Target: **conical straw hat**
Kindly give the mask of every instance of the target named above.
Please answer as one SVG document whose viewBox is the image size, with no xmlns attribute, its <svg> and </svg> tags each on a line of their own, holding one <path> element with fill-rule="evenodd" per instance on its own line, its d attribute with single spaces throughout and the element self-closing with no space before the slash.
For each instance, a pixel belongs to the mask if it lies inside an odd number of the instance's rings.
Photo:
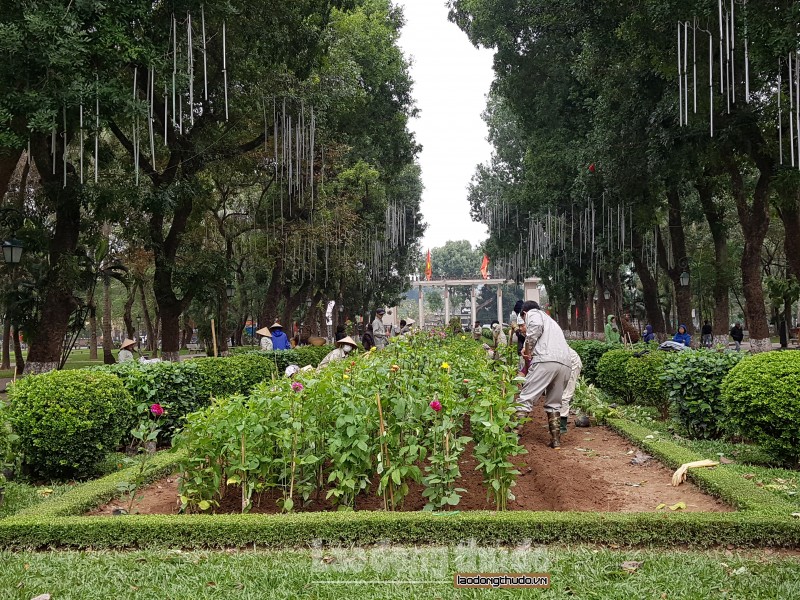
<svg viewBox="0 0 800 600">
<path fill-rule="evenodd" d="M 351 337 L 347 336 L 347 337 L 341 339 L 335 342 L 336 347 L 337 346 L 341 346 L 347 344 L 353 346 L 354 348 L 358 348 L 356 343 Z"/>
<path fill-rule="evenodd" d="M 272 337 L 269 328 L 265 327 L 255 331 L 256 334 L 268 337 Z"/>
<path fill-rule="evenodd" d="M 128 338 L 126 338 L 122 343 L 120 346 L 120 349 L 123 349 L 129 346 L 135 346 L 136 342 L 135 341 Z"/>
</svg>

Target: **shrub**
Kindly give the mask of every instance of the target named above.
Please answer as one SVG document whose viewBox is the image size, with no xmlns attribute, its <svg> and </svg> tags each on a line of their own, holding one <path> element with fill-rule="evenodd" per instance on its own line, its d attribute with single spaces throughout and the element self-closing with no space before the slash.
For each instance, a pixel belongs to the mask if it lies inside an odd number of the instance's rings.
<svg viewBox="0 0 800 600">
<path fill-rule="evenodd" d="M 674 354 L 665 366 L 663 378 L 665 390 L 677 409 L 678 416 L 683 427 L 690 437 L 708 439 L 721 437 L 724 429 L 724 408 L 720 399 L 720 387 L 725 376 L 745 355 L 737 352 L 720 352 L 708 350 L 698 350 L 690 352 L 681 352 Z"/>
<path fill-rule="evenodd" d="M 287 366 L 294 364 L 300 367 L 308 366 L 312 366 L 316 367 L 329 352 L 334 348 L 331 344 L 317 347 L 313 346 L 301 346 L 291 350 L 263 352 L 259 350 L 244 350 L 236 352 L 236 356 L 258 355 L 268 357 L 275 366 L 279 376 L 282 376 Z"/>
<path fill-rule="evenodd" d="M 101 367 L 97 369 L 117 375 L 138 406 L 158 403 L 165 407 L 164 428 L 168 435 L 181 425 L 183 416 L 210 404 L 211 389 L 205 379 L 197 361 L 145 363 L 129 362 Z M 136 410 L 131 416 L 136 418 Z"/>
<path fill-rule="evenodd" d="M 255 384 L 272 377 L 275 372 L 274 360 L 262 353 L 255 353 L 219 358 L 204 358 L 182 362 L 138 363 L 134 361 L 97 368 L 119 376 L 138 405 L 150 405 L 156 402 L 166 407 L 164 419 L 164 429 L 170 434 L 182 425 L 184 416 L 209 405 L 211 396 L 223 396 L 248 393 Z"/>
<path fill-rule="evenodd" d="M 626 366 L 630 395 L 637 403 L 650 406 L 654 406 L 658 408 L 663 418 L 668 418 L 670 401 L 663 378 L 666 365 L 673 355 L 669 353 L 657 350 L 646 354 L 630 356 Z"/>
<path fill-rule="evenodd" d="M 589 383 L 597 384 L 597 364 L 601 357 L 611 349 L 620 348 L 620 345 L 610 344 L 594 340 L 573 340 L 568 342 L 569 346 L 573 348 L 579 355 L 583 364 L 582 375 Z"/>
<path fill-rule="evenodd" d="M 132 425 L 135 412 L 133 399 L 119 379 L 111 374 L 87 370 L 59 371 L 24 378 L 9 389 L 9 419 L 18 437 L 25 467 L 36 477 L 62 479 L 96 475 L 98 465 L 106 453 L 117 448 Z"/>
<path fill-rule="evenodd" d="M 723 381 L 721 396 L 729 423 L 734 431 L 751 439 L 781 460 L 794 464 L 800 460 L 800 375 L 800 352 L 785 351 L 759 354 L 743 360 L 733 367 Z"/>
<path fill-rule="evenodd" d="M 597 364 L 597 383 L 602 389 L 626 402 L 630 401 L 632 390 L 628 379 L 627 366 L 628 361 L 633 355 L 632 351 L 621 348 L 610 350 L 603 354 Z"/>
<path fill-rule="evenodd" d="M 192 361 L 197 366 L 209 395 L 218 396 L 224 396 L 248 393 L 253 386 L 267 379 L 271 379 L 276 372 L 275 361 L 264 353 L 249 353 L 221 358 L 203 358 Z"/>
</svg>

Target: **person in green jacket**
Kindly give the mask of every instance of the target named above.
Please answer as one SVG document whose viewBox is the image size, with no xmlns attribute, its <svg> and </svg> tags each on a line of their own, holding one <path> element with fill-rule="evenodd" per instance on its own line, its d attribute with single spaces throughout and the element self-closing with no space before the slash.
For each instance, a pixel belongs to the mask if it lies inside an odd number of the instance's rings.
<svg viewBox="0 0 800 600">
<path fill-rule="evenodd" d="M 621 343 L 621 336 L 617 324 L 615 315 L 608 315 L 607 320 L 605 327 L 605 338 L 607 343 Z"/>
</svg>

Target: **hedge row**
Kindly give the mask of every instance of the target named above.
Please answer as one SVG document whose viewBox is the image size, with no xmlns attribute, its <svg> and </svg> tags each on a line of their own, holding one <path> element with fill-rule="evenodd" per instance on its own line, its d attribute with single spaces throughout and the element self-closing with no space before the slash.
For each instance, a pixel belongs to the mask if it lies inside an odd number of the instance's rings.
<svg viewBox="0 0 800 600">
<path fill-rule="evenodd" d="M 105 517 L 60 517 L 54 518 L 16 517 L 0 520 L 0 548 L 12 549 L 77 548 L 107 549 L 142 548 L 220 548 L 243 547 L 293 548 L 313 545 L 358 546 L 380 543 L 453 545 L 474 542 L 481 545 L 531 543 L 590 543 L 667 546 L 682 545 L 704 547 L 724 545 L 800 547 L 800 520 L 758 513 L 645 513 L 547 512 L 514 511 L 497 513 L 477 511 L 442 515 L 431 513 L 342 512 L 277 515 L 168 515 Z"/>
<path fill-rule="evenodd" d="M 238 349 L 235 353 L 236 356 L 256 355 L 269 357 L 273 362 L 279 375 L 283 375 L 287 366 L 292 365 L 296 365 L 300 367 L 308 366 L 312 366 L 316 367 L 322 360 L 334 347 L 331 345 L 317 346 L 302 346 L 290 350 L 261 352 L 260 350 L 246 348 Z"/>
</svg>

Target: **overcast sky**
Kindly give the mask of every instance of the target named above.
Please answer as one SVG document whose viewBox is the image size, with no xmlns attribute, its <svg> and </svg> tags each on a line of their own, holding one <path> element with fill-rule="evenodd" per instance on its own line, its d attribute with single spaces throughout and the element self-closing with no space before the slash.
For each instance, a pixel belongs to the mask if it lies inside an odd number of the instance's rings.
<svg viewBox="0 0 800 600">
<path fill-rule="evenodd" d="M 484 241 L 487 234 L 486 227 L 470 220 L 466 189 L 477 164 L 489 160 L 492 148 L 486 140 L 487 129 L 480 116 L 485 107 L 487 94 L 493 77 L 491 51 L 475 49 L 461 30 L 448 21 L 445 0 L 395 0 L 395 4 L 403 7 L 406 23 L 400 42 L 405 53 L 412 61 L 411 74 L 415 83 L 414 93 L 421 116 L 409 123 L 423 149 L 420 158 L 424 187 L 422 210 L 428 228 L 423 241 L 423 253 L 429 248 L 441 246 L 448 240 L 468 239 L 474 244 Z"/>
</svg>

